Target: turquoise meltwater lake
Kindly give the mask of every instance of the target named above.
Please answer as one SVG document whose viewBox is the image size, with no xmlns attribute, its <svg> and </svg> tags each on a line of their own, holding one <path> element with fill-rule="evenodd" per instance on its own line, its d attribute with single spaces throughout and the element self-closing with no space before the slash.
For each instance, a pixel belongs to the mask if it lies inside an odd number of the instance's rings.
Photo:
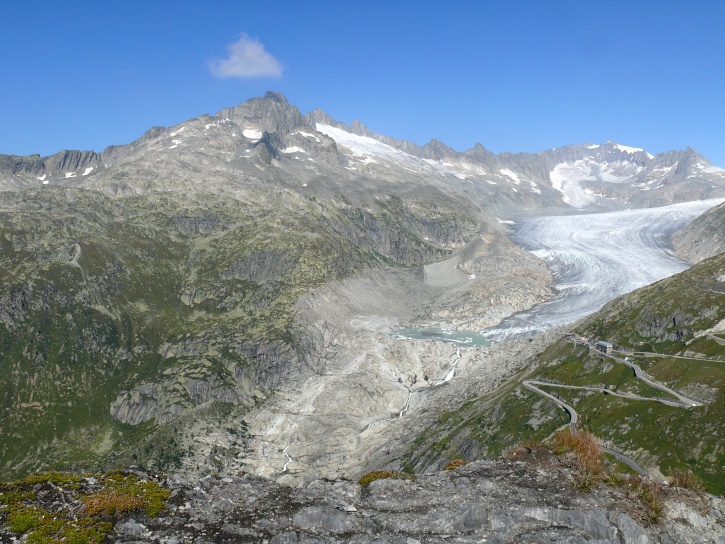
<svg viewBox="0 0 725 544">
<path fill-rule="evenodd" d="M 400 339 L 411 339 L 439 341 L 449 343 L 461 347 L 468 347 L 485 346 L 490 345 L 489 339 L 480 334 L 475 332 L 456 330 L 448 330 L 433 328 L 404 328 L 391 331 L 390 334 L 393 338 Z"/>
</svg>

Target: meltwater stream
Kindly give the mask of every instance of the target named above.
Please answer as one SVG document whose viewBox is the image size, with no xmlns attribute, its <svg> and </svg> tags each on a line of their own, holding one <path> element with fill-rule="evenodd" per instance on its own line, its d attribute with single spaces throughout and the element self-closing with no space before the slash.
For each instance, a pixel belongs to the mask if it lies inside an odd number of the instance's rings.
<svg viewBox="0 0 725 544">
<path fill-rule="evenodd" d="M 480 332 L 493 342 L 531 335 L 541 331 L 571 323 L 599 309 L 607 302 L 616 297 L 684 270 L 689 266 L 672 255 L 669 244 L 669 235 L 682 228 L 705 211 L 724 200 L 712 199 L 655 208 L 583 215 L 519 218 L 517 223 L 514 241 L 545 261 L 554 276 L 554 286 L 559 292 L 555 297 L 526 311 L 515 314 L 498 325 Z"/>
</svg>

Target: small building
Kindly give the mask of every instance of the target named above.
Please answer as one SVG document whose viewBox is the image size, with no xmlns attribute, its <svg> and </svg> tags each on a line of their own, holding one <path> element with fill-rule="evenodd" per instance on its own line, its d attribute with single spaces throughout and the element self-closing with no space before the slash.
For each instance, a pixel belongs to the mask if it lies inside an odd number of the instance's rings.
<svg viewBox="0 0 725 544">
<path fill-rule="evenodd" d="M 597 341 L 595 344 L 596 349 L 608 355 L 612 353 L 613 349 L 613 345 L 611 343 L 603 341 Z"/>
</svg>

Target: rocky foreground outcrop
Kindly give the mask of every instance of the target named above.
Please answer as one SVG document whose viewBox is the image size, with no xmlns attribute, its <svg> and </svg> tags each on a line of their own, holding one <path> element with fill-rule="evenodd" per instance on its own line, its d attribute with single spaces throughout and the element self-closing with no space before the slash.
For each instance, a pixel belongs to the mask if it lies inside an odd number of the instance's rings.
<svg viewBox="0 0 725 544">
<path fill-rule="evenodd" d="M 154 520 L 140 515 L 117 524 L 107 539 L 119 543 L 165 542 L 170 544 L 184 542 L 335 543 L 510 543 L 564 542 L 569 543 L 648 543 L 725 542 L 725 502 L 720 498 L 704 495 L 700 496 L 683 489 L 666 489 L 666 504 L 661 518 L 656 524 L 646 525 L 647 514 L 640 499 L 623 487 L 601 485 L 588 494 L 576 492 L 571 484 L 572 474 L 568 468 L 546 463 L 506 459 L 497 461 L 478 461 L 451 471 L 419 476 L 415 480 L 391 479 L 377 480 L 366 486 L 350 481 L 315 480 L 299 488 L 288 488 L 263 479 L 247 476 L 220 479 L 208 476 L 189 487 L 171 481 L 172 493 L 170 509 Z"/>
</svg>

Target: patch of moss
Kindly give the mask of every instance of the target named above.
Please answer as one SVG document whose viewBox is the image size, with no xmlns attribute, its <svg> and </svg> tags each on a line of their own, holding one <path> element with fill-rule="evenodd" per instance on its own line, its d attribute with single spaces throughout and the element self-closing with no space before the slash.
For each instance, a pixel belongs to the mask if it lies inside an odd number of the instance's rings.
<svg viewBox="0 0 725 544">
<path fill-rule="evenodd" d="M 0 504 L 11 505 L 20 502 L 32 500 L 36 499 L 36 493 L 33 491 L 9 488 L 11 489 L 4 491 L 0 491 Z"/>
<path fill-rule="evenodd" d="M 415 475 L 403 472 L 382 470 L 370 472 L 361 477 L 359 481 L 359 485 L 367 485 L 375 481 L 385 479 L 398 479 L 415 481 Z"/>
<path fill-rule="evenodd" d="M 461 459 L 456 459 L 452 461 L 451 461 L 444 466 L 443 470 L 449 471 L 454 470 L 459 467 L 467 464 L 465 460 Z"/>
<path fill-rule="evenodd" d="M 0 503 L 7 506 L 0 511 L 0 521 L 4 521 L 10 532 L 25 536 L 25 542 L 32 544 L 54 544 L 61 543 L 84 544 L 99 544 L 113 527 L 113 523 L 107 520 L 109 516 L 116 517 L 126 512 L 143 509 L 149 517 L 154 517 L 165 508 L 171 492 L 154 481 L 143 480 L 135 475 L 120 471 L 114 471 L 106 474 L 86 475 L 86 480 L 75 474 L 54 472 L 34 474 L 21 480 L 0 486 Z M 45 507 L 38 502 L 37 489 L 44 489 L 44 495 L 50 492 L 58 495 L 57 499 L 45 497 L 45 503 L 52 506 Z M 57 507 L 70 504 L 73 508 Z M 82 504 L 84 509 L 76 508 Z"/>
<path fill-rule="evenodd" d="M 29 475 L 22 479 L 15 482 L 16 485 L 23 486 L 30 486 L 43 483 L 50 483 L 63 486 L 67 486 L 73 489 L 79 489 L 80 477 L 73 473 L 64 473 L 53 471 L 54 472 L 37 473 Z"/>
<path fill-rule="evenodd" d="M 107 474 L 100 480 L 104 487 L 104 492 L 110 495 L 113 495 L 120 499 L 126 497 L 138 499 L 139 503 L 138 506 L 143 507 L 146 513 L 150 517 L 155 517 L 166 508 L 166 504 L 171 492 L 153 481 L 143 480 L 132 474 L 128 474 L 121 471 L 114 471 Z"/>
</svg>

